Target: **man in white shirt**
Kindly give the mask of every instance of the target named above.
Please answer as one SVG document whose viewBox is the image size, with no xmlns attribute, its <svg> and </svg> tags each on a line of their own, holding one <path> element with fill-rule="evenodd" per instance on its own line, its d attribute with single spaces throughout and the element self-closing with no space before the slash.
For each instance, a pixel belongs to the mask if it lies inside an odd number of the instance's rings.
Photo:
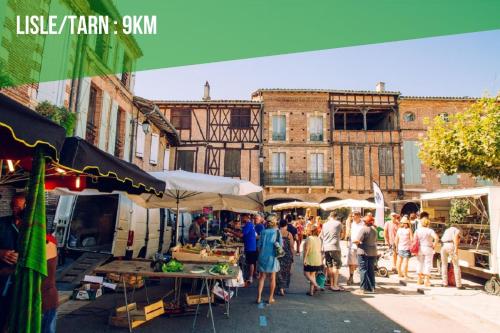
<svg viewBox="0 0 500 333">
<path fill-rule="evenodd" d="M 347 255 L 349 270 L 349 278 L 347 282 L 348 286 L 354 284 L 353 277 L 354 273 L 358 266 L 357 248 L 356 244 L 351 241 L 356 238 L 359 232 L 364 225 L 364 223 L 361 218 L 361 210 L 358 208 L 352 208 L 352 221 L 347 225 L 346 236 L 349 240 L 348 249 L 348 257 Z"/>
<path fill-rule="evenodd" d="M 461 272 L 458 260 L 458 248 L 460 241 L 460 237 L 461 231 L 456 226 L 452 225 L 445 230 L 441 239 L 442 244 L 441 251 L 441 268 L 442 280 L 443 286 L 448 287 L 448 263 L 449 257 L 453 265 L 454 270 L 455 282 L 457 288 L 462 288 L 461 277 Z"/>
</svg>

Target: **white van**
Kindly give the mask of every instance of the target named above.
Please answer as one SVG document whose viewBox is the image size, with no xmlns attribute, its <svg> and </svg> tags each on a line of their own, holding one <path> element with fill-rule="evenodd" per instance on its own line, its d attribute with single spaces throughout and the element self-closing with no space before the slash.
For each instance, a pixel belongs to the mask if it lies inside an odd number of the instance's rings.
<svg viewBox="0 0 500 333">
<path fill-rule="evenodd" d="M 97 195 L 81 195 L 77 196 L 67 195 L 60 196 L 54 219 L 54 226 L 59 248 L 64 247 L 74 251 L 107 253 L 117 257 L 127 256 L 151 258 L 155 252 L 166 252 L 170 247 L 172 235 L 172 226 L 173 216 L 168 209 L 146 209 L 135 204 L 123 194 L 101 194 Z M 190 214 L 182 214 L 181 218 L 188 224 L 192 223 Z"/>
</svg>

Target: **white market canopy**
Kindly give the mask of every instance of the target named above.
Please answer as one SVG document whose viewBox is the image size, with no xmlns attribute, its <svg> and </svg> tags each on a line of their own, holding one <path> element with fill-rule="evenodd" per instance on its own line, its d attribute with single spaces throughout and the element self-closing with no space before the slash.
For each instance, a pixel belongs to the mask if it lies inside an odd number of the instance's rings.
<svg viewBox="0 0 500 333">
<path fill-rule="evenodd" d="M 478 197 L 491 194 L 491 193 L 500 191 L 500 187 L 492 186 L 487 187 L 483 187 L 463 189 L 450 190 L 442 191 L 438 191 L 430 193 L 426 193 L 421 195 L 421 200 L 442 200 L 455 198 L 474 197 Z"/>
<path fill-rule="evenodd" d="M 215 176 L 197 173 L 193 173 L 180 170 L 175 171 L 151 172 L 150 174 L 166 183 L 164 194 L 162 198 L 150 194 L 134 195 L 128 195 L 132 200 L 138 204 L 146 208 L 169 208 L 174 209 L 180 206 L 184 209 L 189 210 L 199 210 L 205 207 L 211 207 L 215 210 L 248 211 L 259 211 L 263 209 L 262 196 L 262 188 L 248 181 L 241 180 L 227 177 Z"/>
<path fill-rule="evenodd" d="M 292 201 L 294 202 L 288 202 L 275 205 L 272 208 L 272 210 L 277 211 L 292 209 L 309 208 L 320 208 L 320 203 L 308 202 Z"/>
<path fill-rule="evenodd" d="M 344 200 L 338 200 L 324 203 L 320 204 L 321 209 L 328 211 L 334 210 L 340 208 L 359 208 L 376 209 L 377 207 L 375 203 L 365 200 L 346 199 Z"/>
</svg>

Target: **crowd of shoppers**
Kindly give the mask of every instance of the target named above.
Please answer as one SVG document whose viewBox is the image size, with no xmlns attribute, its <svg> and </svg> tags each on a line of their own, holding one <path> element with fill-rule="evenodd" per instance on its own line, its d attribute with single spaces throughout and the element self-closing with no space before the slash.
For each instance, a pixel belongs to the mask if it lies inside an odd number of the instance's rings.
<svg viewBox="0 0 500 333">
<path fill-rule="evenodd" d="M 310 216 L 293 218 L 291 214 L 279 219 L 274 215 L 269 215 L 265 222 L 262 215 L 251 216 L 245 213 L 241 217 L 242 226 L 233 230 L 232 235 L 241 237 L 243 241 L 247 268 L 247 285 L 252 285 L 254 277 L 258 277 L 258 287 L 257 302 L 261 302 L 266 280 L 269 280 L 269 304 L 275 303 L 275 295 L 285 296 L 289 288 L 293 269 L 294 255 L 302 255 L 303 272 L 308 285 L 307 295 L 313 295 L 324 288 L 324 276 L 327 276 L 327 288 L 332 291 L 345 291 L 343 287 L 338 284 L 342 262 L 341 240 L 347 240 L 347 263 L 349 270 L 347 285 L 354 285 L 354 273 L 358 270 L 360 278 L 357 294 L 369 294 L 375 292 L 376 284 L 375 275 L 380 254 L 377 245 L 379 232 L 374 225 L 375 218 L 369 213 L 362 217 L 360 209 L 352 209 L 344 225 L 335 211 L 331 213 L 324 223 L 317 217 Z M 389 253 L 393 271 L 401 278 L 409 279 L 408 271 L 410 258 L 414 255 L 418 261 L 417 270 L 417 284 L 430 286 L 430 276 L 435 250 L 439 240 L 437 234 L 430 226 L 430 221 L 427 213 L 423 212 L 418 216 L 414 213 L 402 217 L 395 213 L 390 213 L 390 220 L 385 223 L 383 230 L 383 238 Z M 454 267 L 454 278 L 457 287 L 461 288 L 460 270 L 457 257 L 460 231 L 457 227 L 451 226 L 445 231 L 441 240 L 442 275 L 443 285 L 448 286 L 448 263 L 450 259 Z"/>
</svg>

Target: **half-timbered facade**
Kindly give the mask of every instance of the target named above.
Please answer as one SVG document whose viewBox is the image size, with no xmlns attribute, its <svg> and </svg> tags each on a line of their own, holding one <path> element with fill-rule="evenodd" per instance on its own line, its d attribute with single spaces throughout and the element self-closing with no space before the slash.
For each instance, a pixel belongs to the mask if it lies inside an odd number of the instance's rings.
<svg viewBox="0 0 500 333">
<path fill-rule="evenodd" d="M 372 181 L 376 181 L 386 194 L 386 200 L 395 199 L 401 191 L 400 152 L 400 133 L 398 118 L 398 92 L 374 91 L 304 90 L 270 89 L 260 89 L 253 94 L 253 99 L 263 103 L 263 184 L 265 188 L 265 197 L 268 205 L 280 201 L 298 200 L 319 202 L 335 199 L 372 197 Z"/>
<path fill-rule="evenodd" d="M 239 178 L 251 181 L 256 184 L 260 184 L 260 168 L 259 163 L 261 136 L 261 103 L 252 101 L 208 100 L 200 101 L 154 101 L 163 115 L 171 122 L 179 134 L 182 145 L 173 149 L 171 159 L 171 168 L 214 175 Z"/>
</svg>

